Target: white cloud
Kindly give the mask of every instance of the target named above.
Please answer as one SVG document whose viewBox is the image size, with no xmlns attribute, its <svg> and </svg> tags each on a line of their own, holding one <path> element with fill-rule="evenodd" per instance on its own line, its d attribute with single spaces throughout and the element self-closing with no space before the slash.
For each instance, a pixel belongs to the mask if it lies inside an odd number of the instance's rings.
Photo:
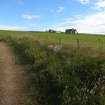
<svg viewBox="0 0 105 105">
<path fill-rule="evenodd" d="M 30 24 L 26 26 L 22 26 L 8 25 L 4 25 L 0 24 L 0 30 L 7 30 L 20 31 L 45 31 L 46 27 L 47 26 L 43 26 L 39 25 L 32 23 L 34 24 Z"/>
<path fill-rule="evenodd" d="M 84 5 L 88 4 L 92 5 L 89 7 L 96 10 L 100 10 L 104 8 L 105 10 L 105 0 L 76 0 L 78 1 L 82 4 Z"/>
<path fill-rule="evenodd" d="M 57 13 L 59 13 L 63 12 L 64 8 L 65 7 L 59 6 L 61 7 L 58 7 Z"/>
<path fill-rule="evenodd" d="M 27 30 L 29 28 L 27 27 L 17 26 L 7 25 L 0 25 L 0 30 Z"/>
<path fill-rule="evenodd" d="M 82 4 L 86 4 L 89 3 L 90 0 L 80 0 L 78 1 Z"/>
<path fill-rule="evenodd" d="M 22 15 L 23 18 L 29 20 L 39 19 L 41 17 L 38 15 L 33 15 L 26 14 Z"/>
<path fill-rule="evenodd" d="M 97 0 L 95 4 L 95 7 L 99 9 L 101 8 L 105 8 L 105 0 Z"/>
<path fill-rule="evenodd" d="M 105 33 L 105 17 L 104 19 L 105 15 L 105 12 L 98 12 L 100 13 L 96 13 L 85 17 L 79 20 L 76 20 L 75 19 L 74 24 L 78 29 L 80 32 L 94 33 Z"/>
<path fill-rule="evenodd" d="M 53 26 L 53 28 L 59 30 L 63 31 L 68 28 L 75 28 L 81 33 L 97 33 L 95 34 L 100 33 L 102 34 L 103 32 L 105 35 L 105 12 L 97 12 L 99 13 L 95 13 L 87 16 L 82 16 L 75 18 L 71 20 L 72 19 L 68 20 L 67 18 L 67 21 L 61 23 L 55 26 Z"/>
</svg>

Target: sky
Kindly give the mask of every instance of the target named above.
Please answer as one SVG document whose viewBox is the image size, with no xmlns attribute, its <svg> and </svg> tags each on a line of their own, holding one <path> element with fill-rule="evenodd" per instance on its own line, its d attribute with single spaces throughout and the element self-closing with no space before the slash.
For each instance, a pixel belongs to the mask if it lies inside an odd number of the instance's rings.
<svg viewBox="0 0 105 105">
<path fill-rule="evenodd" d="M 14 30 L 33 31 L 45 31 L 49 29 L 53 29 L 59 31 L 65 31 L 65 29 L 74 28 L 76 28 L 78 32 L 83 33 L 100 33 L 105 34 L 105 0 L 1 0 L 0 3 L 0 29 L 5 30 Z"/>
</svg>

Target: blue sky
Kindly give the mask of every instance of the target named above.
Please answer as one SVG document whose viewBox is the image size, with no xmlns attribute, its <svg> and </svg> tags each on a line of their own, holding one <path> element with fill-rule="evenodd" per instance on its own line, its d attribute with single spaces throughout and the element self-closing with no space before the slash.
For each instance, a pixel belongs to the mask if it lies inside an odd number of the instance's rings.
<svg viewBox="0 0 105 105">
<path fill-rule="evenodd" d="M 105 18 L 104 20 L 105 14 L 105 0 L 1 0 L 0 3 L 0 29 L 20 30 L 42 30 L 42 31 L 46 30 L 50 28 L 55 29 L 59 31 L 63 31 L 67 28 L 76 28 L 79 32 L 92 33 L 105 33 Z"/>
</svg>

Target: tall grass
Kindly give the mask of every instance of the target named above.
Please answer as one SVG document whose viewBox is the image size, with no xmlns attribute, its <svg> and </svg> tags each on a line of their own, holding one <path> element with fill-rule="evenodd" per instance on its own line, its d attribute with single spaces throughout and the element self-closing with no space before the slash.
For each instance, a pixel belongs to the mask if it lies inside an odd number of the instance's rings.
<svg viewBox="0 0 105 105">
<path fill-rule="evenodd" d="M 104 100 L 105 94 L 104 95 L 105 85 L 105 81 L 104 83 L 105 77 L 105 70 L 104 66 L 105 64 L 105 60 L 104 55 L 99 55 L 98 53 L 95 57 L 90 48 L 84 50 L 90 50 L 90 54 L 83 53 L 84 49 L 82 48 L 80 49 L 78 44 L 78 49 L 71 48 L 69 49 L 61 48 L 63 49 L 58 52 L 54 52 L 53 50 L 49 49 L 45 46 L 35 46 L 35 42 L 31 40 L 27 39 L 24 40 L 12 41 L 15 48 L 15 51 L 19 51 L 18 52 L 19 57 L 20 55 L 21 63 L 27 65 L 27 72 L 30 78 L 27 89 L 30 99 L 29 103 L 33 105 L 35 104 L 40 105 L 103 105 L 105 98 Z"/>
<path fill-rule="evenodd" d="M 26 32 L 28 33 L 20 32 L 2 32 L 0 38 L 1 36 L 1 40 L 5 41 L 11 45 L 13 49 L 14 52 L 18 58 L 20 64 L 23 64 L 26 68 L 27 76 L 29 76 L 29 81 L 28 79 L 27 84 L 26 95 L 29 97 L 27 101 L 27 105 L 104 105 L 105 103 L 105 52 L 104 47 L 100 46 L 105 44 L 102 42 L 104 42 L 103 37 L 97 36 L 82 36 L 84 35 L 76 36 L 64 36 L 63 33 L 60 37 L 56 34 L 46 35 L 49 33 L 32 33 Z M 52 50 L 54 49 L 47 46 L 51 45 L 55 46 L 57 45 L 61 45 L 62 43 L 62 47 L 58 51 Z M 94 43 L 94 48 L 89 45 L 90 46 L 83 46 L 83 45 L 85 41 L 89 42 Z M 75 37 L 75 45 L 71 44 L 72 43 L 68 44 L 69 42 L 74 40 Z M 8 35 L 4 35 L 4 33 L 6 34 Z"/>
</svg>

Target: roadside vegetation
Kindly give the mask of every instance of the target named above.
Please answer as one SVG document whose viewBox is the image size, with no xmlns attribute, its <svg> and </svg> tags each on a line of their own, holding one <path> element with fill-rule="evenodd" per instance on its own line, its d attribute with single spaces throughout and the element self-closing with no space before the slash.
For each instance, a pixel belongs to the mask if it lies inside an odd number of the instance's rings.
<svg viewBox="0 0 105 105">
<path fill-rule="evenodd" d="M 17 62 L 18 63 L 25 66 L 26 70 L 27 76 L 29 76 L 29 80 L 25 82 L 27 82 L 26 90 L 26 94 L 29 98 L 29 100 L 27 100 L 27 105 L 105 105 L 105 53 L 104 44 L 105 38 L 104 36 L 92 35 L 78 34 L 80 35 L 66 35 L 63 33 L 52 33 L 30 32 L 1 31 L 0 34 L 0 39 L 1 41 L 5 41 L 10 45 L 14 52 L 16 56 Z"/>
</svg>

